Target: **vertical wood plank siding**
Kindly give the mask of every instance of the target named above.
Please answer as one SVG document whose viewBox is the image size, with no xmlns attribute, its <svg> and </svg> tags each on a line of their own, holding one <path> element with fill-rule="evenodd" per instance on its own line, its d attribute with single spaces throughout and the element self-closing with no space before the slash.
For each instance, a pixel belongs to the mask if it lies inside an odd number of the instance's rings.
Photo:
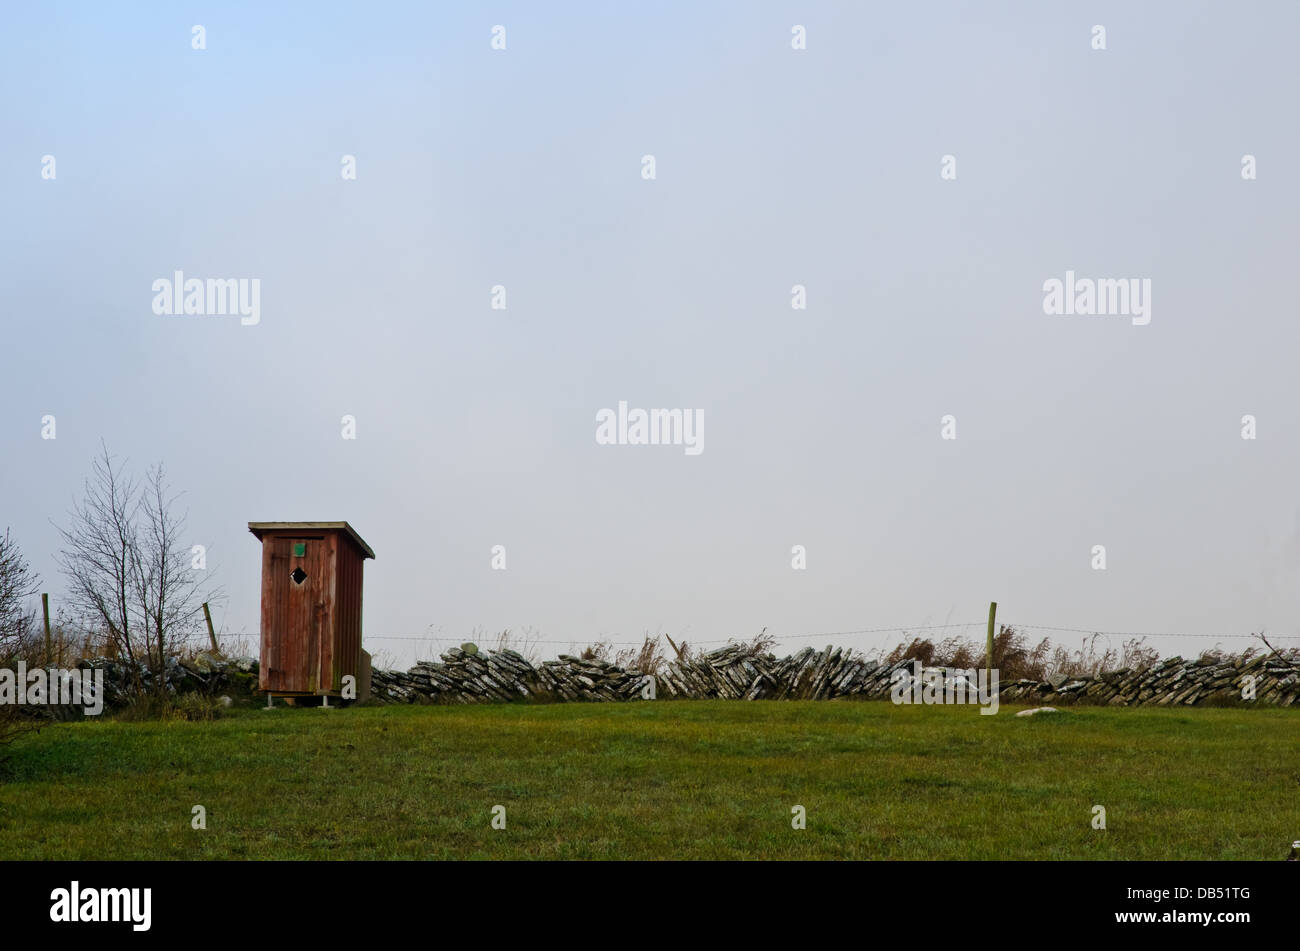
<svg viewBox="0 0 1300 951">
<path fill-rule="evenodd" d="M 361 613 L 364 561 L 367 555 L 348 534 L 334 530 L 315 533 L 278 530 L 262 534 L 263 562 L 261 620 L 261 650 L 259 684 L 263 691 L 291 694 L 340 693 L 345 675 L 358 677 L 362 637 Z M 300 585 L 291 576 L 299 568 L 307 575 Z M 295 544 L 305 545 L 305 553 L 298 557 L 293 554 Z"/>
</svg>

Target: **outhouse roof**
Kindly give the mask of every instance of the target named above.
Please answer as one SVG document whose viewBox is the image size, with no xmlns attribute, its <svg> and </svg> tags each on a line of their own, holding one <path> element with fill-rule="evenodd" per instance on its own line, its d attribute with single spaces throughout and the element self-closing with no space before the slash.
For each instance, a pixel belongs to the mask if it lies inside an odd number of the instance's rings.
<svg viewBox="0 0 1300 951">
<path fill-rule="evenodd" d="M 249 529 L 260 541 L 265 533 L 334 531 L 346 534 L 368 558 L 372 559 L 376 557 L 373 550 L 346 521 L 310 521 L 306 522 L 248 522 Z"/>
</svg>

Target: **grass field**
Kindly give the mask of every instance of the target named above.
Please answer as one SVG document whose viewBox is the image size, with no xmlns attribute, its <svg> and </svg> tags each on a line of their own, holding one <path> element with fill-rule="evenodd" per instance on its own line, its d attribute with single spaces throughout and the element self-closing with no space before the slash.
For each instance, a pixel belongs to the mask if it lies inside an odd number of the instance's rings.
<svg viewBox="0 0 1300 951">
<path fill-rule="evenodd" d="M 632 859 L 1281 859 L 1300 831 L 1300 712 L 1290 710 L 1077 708 L 1058 716 L 979 716 L 976 707 L 898 706 L 882 702 L 791 702 L 662 701 L 650 703 L 244 710 L 214 722 L 91 722 L 57 725 L 18 740 L 0 767 L 0 859 L 487 859 L 491 858 Z M 190 828 L 195 804 L 206 807 L 206 831 Z M 806 808 L 807 829 L 791 829 L 792 807 Z M 491 809 L 506 807 L 506 829 L 491 829 Z M 1107 829 L 1092 829 L 1093 806 L 1105 806 Z"/>
</svg>

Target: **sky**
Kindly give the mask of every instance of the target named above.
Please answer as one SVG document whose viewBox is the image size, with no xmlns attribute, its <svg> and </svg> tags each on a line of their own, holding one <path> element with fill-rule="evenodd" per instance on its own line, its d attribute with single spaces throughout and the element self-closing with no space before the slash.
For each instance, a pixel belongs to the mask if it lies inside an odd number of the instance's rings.
<svg viewBox="0 0 1300 951">
<path fill-rule="evenodd" d="M 874 650 L 914 633 L 982 635 L 990 600 L 1002 621 L 1077 648 L 1085 631 L 1108 631 L 1103 648 L 1141 631 L 1163 655 L 1251 645 L 1228 634 L 1300 635 L 1300 435 L 1296 383 L 1300 136 L 1294 51 L 1300 8 L 1291 3 L 378 3 L 30 3 L 9 8 L 0 42 L 0 396 L 0 516 L 59 606 L 58 535 L 102 442 L 132 470 L 163 460 L 222 600 L 214 614 L 222 634 L 257 645 L 261 556 L 248 521 L 347 520 L 377 552 L 365 575 L 364 644 L 392 666 L 507 629 L 535 640 L 542 655 L 653 632 L 707 647 L 768 630 L 781 653 L 829 643 Z M 1149 319 L 1045 313 L 1045 282 L 1075 278 L 1150 281 Z M 258 317 L 155 314 L 155 280 L 185 277 L 259 281 Z M 689 411 L 704 421 L 699 446 L 600 444 L 596 415 L 620 405 Z"/>
</svg>

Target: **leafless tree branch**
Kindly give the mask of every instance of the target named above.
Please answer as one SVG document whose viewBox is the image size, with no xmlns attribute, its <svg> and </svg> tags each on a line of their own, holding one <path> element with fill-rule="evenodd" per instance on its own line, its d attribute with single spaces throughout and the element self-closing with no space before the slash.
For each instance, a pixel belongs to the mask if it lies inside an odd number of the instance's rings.
<svg viewBox="0 0 1300 951">
<path fill-rule="evenodd" d="M 203 599 L 203 579 L 190 567 L 183 539 L 185 520 L 178 512 L 161 464 L 149 468 L 142 483 L 129 476 L 101 443 L 101 454 L 93 463 L 91 476 L 85 482 L 83 498 L 74 504 L 69 528 L 60 528 L 64 546 L 58 557 L 61 570 L 68 581 L 71 606 L 89 628 L 100 631 L 133 672 L 135 690 L 142 693 L 141 668 L 149 670 L 154 690 L 164 691 L 166 659 L 180 649 L 197 632 Z"/>
</svg>

